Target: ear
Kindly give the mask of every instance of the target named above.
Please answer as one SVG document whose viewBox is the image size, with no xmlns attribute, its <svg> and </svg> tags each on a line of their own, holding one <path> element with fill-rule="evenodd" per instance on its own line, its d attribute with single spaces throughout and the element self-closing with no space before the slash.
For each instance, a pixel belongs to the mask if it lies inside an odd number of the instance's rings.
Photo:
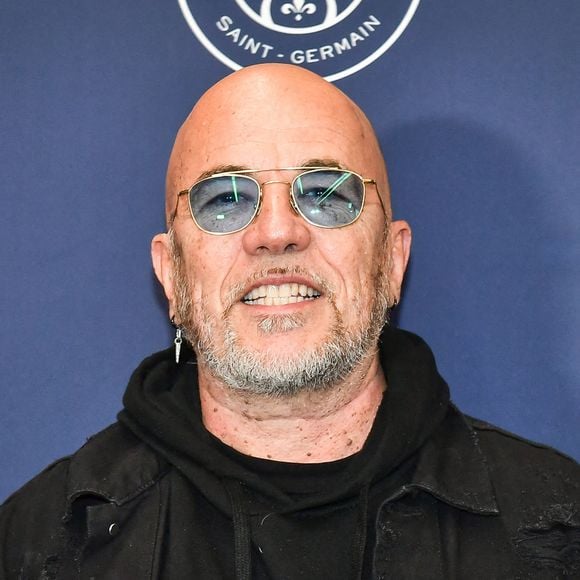
<svg viewBox="0 0 580 580">
<path fill-rule="evenodd" d="M 389 274 L 389 295 L 396 301 L 400 301 L 402 283 L 410 255 L 412 236 L 411 228 L 408 223 L 402 220 L 398 220 L 391 223 L 389 235 L 389 251 L 390 255 Z"/>
<path fill-rule="evenodd" d="M 151 254 L 154 271 L 157 278 L 163 287 L 166 296 L 169 302 L 169 315 L 171 319 L 175 313 L 174 306 L 174 281 L 173 260 L 171 255 L 169 235 L 165 233 L 161 233 L 156 235 L 153 239 L 151 245 Z"/>
</svg>

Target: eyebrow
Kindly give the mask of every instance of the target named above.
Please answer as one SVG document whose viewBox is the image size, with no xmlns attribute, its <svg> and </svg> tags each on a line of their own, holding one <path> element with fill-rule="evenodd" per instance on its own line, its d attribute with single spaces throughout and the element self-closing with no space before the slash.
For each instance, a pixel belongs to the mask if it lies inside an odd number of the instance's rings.
<svg viewBox="0 0 580 580">
<path fill-rule="evenodd" d="M 307 167 L 329 167 L 336 168 L 345 169 L 344 165 L 337 160 L 332 158 L 314 158 L 303 162 L 300 166 Z"/>
<path fill-rule="evenodd" d="M 244 171 L 252 171 L 253 168 L 256 172 L 275 170 L 285 168 L 273 168 L 259 169 L 241 165 L 225 164 L 221 164 L 213 167 L 203 172 L 198 176 L 197 181 L 210 177 L 217 174 Z M 313 167 L 324 167 L 345 169 L 345 166 L 335 159 L 327 158 L 312 158 L 302 162 L 296 166 L 291 166 L 297 168 L 302 167 L 306 168 Z"/>
<path fill-rule="evenodd" d="M 219 165 L 209 169 L 205 171 L 199 175 L 196 181 L 198 181 L 219 173 L 225 173 L 239 171 L 244 171 L 250 169 L 245 166 L 228 164 L 226 165 Z"/>
</svg>

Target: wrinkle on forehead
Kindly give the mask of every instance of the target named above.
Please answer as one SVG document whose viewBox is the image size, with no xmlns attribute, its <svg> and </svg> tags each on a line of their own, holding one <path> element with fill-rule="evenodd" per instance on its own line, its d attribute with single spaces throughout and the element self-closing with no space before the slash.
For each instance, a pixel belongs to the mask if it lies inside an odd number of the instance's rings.
<svg viewBox="0 0 580 580">
<path fill-rule="evenodd" d="M 209 89 L 199 100 L 179 130 L 169 163 L 166 184 L 166 202 L 167 216 L 174 210 L 176 192 L 190 186 L 197 176 L 217 164 L 245 165 L 263 150 L 275 157 L 278 149 L 293 144 L 314 150 L 316 157 L 337 157 L 345 165 L 358 172 L 370 173 L 379 184 L 385 203 L 389 204 L 387 175 L 379 144 L 369 121 L 357 105 L 336 87 L 310 71 L 292 65 L 263 64 L 245 68 L 230 75 Z M 295 165 L 299 159 L 284 159 L 284 165 Z"/>
</svg>

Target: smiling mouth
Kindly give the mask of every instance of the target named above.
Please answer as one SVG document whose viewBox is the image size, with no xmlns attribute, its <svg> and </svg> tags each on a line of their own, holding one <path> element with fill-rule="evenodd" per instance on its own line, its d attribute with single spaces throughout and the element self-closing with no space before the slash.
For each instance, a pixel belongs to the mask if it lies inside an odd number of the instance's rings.
<svg viewBox="0 0 580 580">
<path fill-rule="evenodd" d="M 293 283 L 286 283 L 278 285 L 264 285 L 254 288 L 241 299 L 246 305 L 257 305 L 276 306 L 314 300 L 321 296 L 320 292 L 310 287 L 303 284 Z"/>
</svg>

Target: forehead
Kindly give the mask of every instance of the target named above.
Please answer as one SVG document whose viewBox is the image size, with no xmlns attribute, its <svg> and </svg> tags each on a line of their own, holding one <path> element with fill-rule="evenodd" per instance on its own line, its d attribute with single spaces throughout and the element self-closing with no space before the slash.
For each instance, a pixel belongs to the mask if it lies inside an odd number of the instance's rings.
<svg viewBox="0 0 580 580">
<path fill-rule="evenodd" d="M 189 180 L 215 166 L 232 164 L 259 169 L 263 168 L 301 165 L 304 159 L 337 159 L 343 166 L 362 171 L 364 163 L 373 152 L 364 125 L 348 102 L 323 102 L 319 99 L 303 100 L 297 97 L 276 100 L 240 99 L 238 94 L 236 99 L 213 102 L 196 109 L 182 129 L 178 153 L 183 171 Z"/>
</svg>

